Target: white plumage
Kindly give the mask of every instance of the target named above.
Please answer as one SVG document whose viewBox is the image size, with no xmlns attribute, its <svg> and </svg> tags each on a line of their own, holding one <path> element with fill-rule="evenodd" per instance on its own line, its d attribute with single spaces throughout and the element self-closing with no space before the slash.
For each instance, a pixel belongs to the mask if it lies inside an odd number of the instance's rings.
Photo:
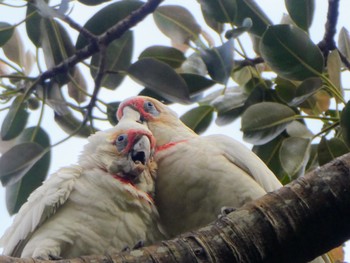
<svg viewBox="0 0 350 263">
<path fill-rule="evenodd" d="M 149 244 L 165 238 L 158 221 L 159 217 L 152 198 L 154 191 L 154 181 L 156 165 L 152 159 L 152 153 L 154 145 L 154 139 L 147 129 L 127 122 L 122 122 L 115 127 L 106 131 L 99 132 L 89 137 L 89 141 L 81 155 L 78 164 L 61 169 L 50 177 L 43 185 L 33 192 L 17 214 L 12 225 L 0 240 L 0 244 L 4 249 L 3 254 L 20 257 L 39 257 L 47 259 L 51 256 L 56 257 L 70 258 L 85 255 L 118 252 L 127 246 L 132 247 L 141 240 Z"/>
</svg>

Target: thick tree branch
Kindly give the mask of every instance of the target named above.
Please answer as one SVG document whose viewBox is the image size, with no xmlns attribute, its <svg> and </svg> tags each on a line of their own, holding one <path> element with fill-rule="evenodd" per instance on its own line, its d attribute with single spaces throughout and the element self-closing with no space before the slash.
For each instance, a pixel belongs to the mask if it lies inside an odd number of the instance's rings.
<svg viewBox="0 0 350 263">
<path fill-rule="evenodd" d="M 132 251 L 110 256 L 88 256 L 70 260 L 55 261 L 56 263 L 107 262 L 204 262 L 286 262 L 305 262 L 341 244 L 350 238 L 350 154 L 347 154 L 278 190 L 244 206 L 225 217 L 222 217 L 215 222 L 194 232 L 190 232 L 168 241 L 164 241 L 160 244 Z M 8 263 L 24 263 L 45 262 L 32 259 L 18 259 L 2 256 L 0 262 Z"/>
</svg>

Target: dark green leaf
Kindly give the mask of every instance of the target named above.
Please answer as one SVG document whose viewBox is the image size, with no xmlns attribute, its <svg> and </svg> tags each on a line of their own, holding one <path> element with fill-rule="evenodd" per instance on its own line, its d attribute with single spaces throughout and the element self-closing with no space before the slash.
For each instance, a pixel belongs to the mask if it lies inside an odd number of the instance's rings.
<svg viewBox="0 0 350 263">
<path fill-rule="evenodd" d="M 187 85 L 190 95 L 192 96 L 202 92 L 208 88 L 214 85 L 216 82 L 203 76 L 195 74 L 186 73 L 182 73 L 179 75 L 183 78 Z"/>
<path fill-rule="evenodd" d="M 236 16 L 237 10 L 237 5 L 235 0 L 200 0 L 199 3 L 200 3 L 203 14 L 210 17 L 216 21 L 220 23 L 230 23 L 234 21 Z"/>
<path fill-rule="evenodd" d="M 81 121 L 75 117 L 72 113 L 68 113 L 64 115 L 60 115 L 55 112 L 54 120 L 62 129 L 64 131 L 68 134 L 70 135 L 74 133 L 75 136 L 86 138 L 87 137 L 92 133 L 92 131 L 86 124 L 82 126 L 82 121 Z"/>
<path fill-rule="evenodd" d="M 101 4 L 105 2 L 111 1 L 109 0 L 77 0 L 81 3 L 86 5 L 93 6 Z"/>
<path fill-rule="evenodd" d="M 207 67 L 209 74 L 214 81 L 225 84 L 229 78 L 231 74 L 233 68 L 234 62 L 233 56 L 234 50 L 233 41 L 229 40 L 221 46 L 210 49 L 203 50 L 201 53 L 201 56 Z"/>
<path fill-rule="evenodd" d="M 200 27 L 191 13 L 185 8 L 181 6 L 173 5 L 164 5 L 157 8 L 157 9 L 153 14 L 154 19 L 156 24 L 163 34 L 170 38 L 174 43 L 183 44 L 187 43 L 191 40 L 197 40 L 198 36 L 201 31 Z"/>
<path fill-rule="evenodd" d="M 3 186 L 11 185 L 15 183 L 23 177 L 33 166 L 38 160 L 40 160 L 45 153 L 44 149 L 39 144 L 31 142 L 26 143 L 18 144 L 3 154 L 0 158 L 0 168 L 1 166 L 0 175 L 0 179 Z"/>
<path fill-rule="evenodd" d="M 275 26 L 270 26 L 264 34 L 260 43 L 260 52 L 265 61 L 272 69 L 274 71 L 282 77 L 288 79 L 301 81 L 311 77 L 318 77 L 323 72 L 324 62 L 323 56 L 319 48 L 314 44 L 303 30 L 291 25 L 277 25 Z"/>
<path fill-rule="evenodd" d="M 222 23 L 216 21 L 207 11 L 208 10 L 203 9 L 203 6 L 201 6 L 201 10 L 202 10 L 203 17 L 207 25 L 219 34 L 221 34 L 223 32 L 224 26 Z"/>
<path fill-rule="evenodd" d="M 139 59 L 148 58 L 152 58 L 157 59 L 167 64 L 173 68 L 177 68 L 181 66 L 181 65 L 186 59 L 186 58 L 182 52 L 175 48 L 163 46 L 152 46 L 147 48 L 140 54 Z"/>
<path fill-rule="evenodd" d="M 227 39 L 240 37 L 239 36 L 246 32 L 251 28 L 253 24 L 252 25 L 252 20 L 249 18 L 245 18 L 242 23 L 242 26 L 234 28 L 235 29 L 230 30 L 225 33 L 225 38 Z"/>
<path fill-rule="evenodd" d="M 38 161 L 34 164 L 30 170 L 17 182 L 6 187 L 6 200 L 7 210 L 11 215 L 18 212 L 19 208 L 24 204 L 32 191 L 39 187 L 46 177 L 49 168 L 50 160 L 50 150 Z M 37 143 L 43 147 L 44 149 L 50 147 L 50 140 L 48 135 L 40 126 L 37 131 L 35 126 L 24 130 L 19 139 L 20 143 L 28 142 L 32 141 Z M 36 135 L 34 137 L 33 135 L 35 131 Z"/>
<path fill-rule="evenodd" d="M 349 148 L 344 142 L 344 141 L 338 138 L 331 138 L 329 141 L 327 138 L 323 137 L 322 138 L 318 146 L 318 161 L 320 165 L 323 165 L 346 153 L 348 153 L 350 149 Z"/>
<path fill-rule="evenodd" d="M 111 4 L 103 8 L 99 11 L 95 13 L 93 17 L 88 20 L 84 26 L 85 29 L 96 35 L 102 34 L 111 27 L 115 25 L 127 16 L 132 12 L 139 8 L 143 5 L 143 2 L 134 0 L 130 0 L 126 1 L 119 1 Z M 76 49 L 80 49 L 87 45 L 90 42 L 81 34 L 79 34 L 76 45 Z"/>
<path fill-rule="evenodd" d="M 251 106 L 243 113 L 241 121 L 241 128 L 244 133 L 244 138 L 247 142 L 258 145 L 266 143 L 274 138 L 280 134 L 286 128 L 287 124 L 294 120 L 295 112 L 290 108 L 282 104 L 271 102 L 262 102 Z"/>
<path fill-rule="evenodd" d="M 253 152 L 264 161 L 264 162 L 278 178 L 280 181 L 284 178 L 288 178 L 288 180 L 284 182 L 284 184 L 289 182 L 290 180 L 288 175 L 284 170 L 282 167 L 279 154 L 280 148 L 284 139 L 286 139 L 286 135 L 281 134 L 275 138 L 267 143 L 262 145 L 254 145 L 252 149 Z"/>
<path fill-rule="evenodd" d="M 189 127 L 197 133 L 199 134 L 205 131 L 209 126 L 212 120 L 213 116 L 214 108 L 208 105 L 204 105 L 196 108 L 194 108 L 187 112 L 180 118 L 182 122 L 183 122 Z"/>
<path fill-rule="evenodd" d="M 118 109 L 119 105 L 122 102 L 112 102 L 107 104 L 107 117 L 110 124 L 114 126 L 118 124 L 118 119 L 117 121 L 116 113 Z"/>
<path fill-rule="evenodd" d="M 66 59 L 71 56 L 75 53 L 75 49 L 73 45 L 69 35 L 63 26 L 54 20 L 52 19 L 41 19 L 40 23 L 41 35 L 41 46 L 45 55 L 45 62 L 48 68 L 51 68 L 59 64 Z M 54 78 L 60 85 L 66 84 L 69 80 L 67 74 L 56 74 Z M 69 71 L 71 75 L 74 75 L 74 69 L 72 69 Z"/>
<path fill-rule="evenodd" d="M 9 140 L 14 138 L 18 136 L 23 130 L 26 125 L 29 113 L 27 112 L 25 102 L 23 102 L 24 95 L 20 95 L 16 97 L 16 98 L 13 102 L 2 124 L 1 129 L 1 138 L 4 140 Z"/>
<path fill-rule="evenodd" d="M 276 86 L 275 87 L 276 93 L 277 95 L 283 102 L 288 103 L 290 102 L 295 98 L 296 94 L 296 84 L 292 81 L 277 77 L 275 81 Z"/>
<path fill-rule="evenodd" d="M 126 75 L 117 72 L 119 71 L 124 71 L 130 66 L 133 50 L 133 34 L 131 31 L 127 31 L 122 37 L 111 42 L 107 49 L 106 54 L 106 58 L 105 65 L 107 73 L 103 77 L 101 85 L 109 89 L 114 89 L 120 85 Z M 100 57 L 100 53 L 96 53 L 98 54 L 93 55 L 91 61 L 91 74 L 93 78 L 95 78 L 99 64 Z"/>
<path fill-rule="evenodd" d="M 144 88 L 144 89 L 140 91 L 138 95 L 141 96 L 146 96 L 151 97 L 157 99 L 157 100 L 162 102 L 164 104 L 168 105 L 173 103 L 172 101 L 168 100 L 160 95 L 156 92 L 150 89 L 146 88 Z"/>
<path fill-rule="evenodd" d="M 142 85 L 154 91 L 169 100 L 174 101 L 185 103 L 189 103 L 189 92 L 186 84 L 184 80 L 168 65 L 164 63 L 154 59 L 148 58 L 144 58 L 146 59 L 139 60 L 130 66 L 127 71 L 130 77 Z"/>
<path fill-rule="evenodd" d="M 236 0 L 237 5 L 237 9 L 238 11 L 236 16 L 235 23 L 238 26 L 242 26 L 243 22 L 246 18 L 250 18 L 252 20 L 253 24 L 249 31 L 250 32 L 258 36 L 262 36 L 268 26 L 272 24 L 272 22 L 262 10 L 256 3 L 254 0 Z"/>
<path fill-rule="evenodd" d="M 305 168 L 310 156 L 310 139 L 301 138 L 295 137 L 289 137 L 283 141 L 279 152 L 281 164 L 286 173 L 287 173 L 292 180 L 304 174 Z"/>
<path fill-rule="evenodd" d="M 308 31 L 308 30 L 311 25 L 313 19 L 315 8 L 315 1 L 313 0 L 285 0 L 285 4 L 288 12 L 290 16 L 296 25 L 302 29 L 306 31 Z"/>
<path fill-rule="evenodd" d="M 0 47 L 4 45 L 12 36 L 14 31 L 14 28 L 9 24 L 4 22 L 0 22 Z"/>
<path fill-rule="evenodd" d="M 340 125 L 342 129 L 342 133 L 344 141 L 346 142 L 349 147 L 350 145 L 350 99 L 342 111 L 340 121 Z"/>
<path fill-rule="evenodd" d="M 292 137 L 307 138 L 311 139 L 313 137 L 313 133 L 308 129 L 306 125 L 299 121 L 293 121 L 287 125 L 286 130 L 287 134 Z"/>
<path fill-rule="evenodd" d="M 312 78 L 309 78 L 305 80 L 297 87 L 295 93 L 295 97 L 287 104 L 291 106 L 295 106 L 299 105 L 310 97 L 316 92 L 322 88 L 323 83 L 321 79 L 316 77 Z"/>
<path fill-rule="evenodd" d="M 37 10 L 33 3 L 28 2 L 26 14 L 27 19 L 26 20 L 26 28 L 27 34 L 29 38 L 36 47 L 40 47 L 41 45 L 41 33 L 40 26 L 42 17 L 39 15 Z"/>
</svg>

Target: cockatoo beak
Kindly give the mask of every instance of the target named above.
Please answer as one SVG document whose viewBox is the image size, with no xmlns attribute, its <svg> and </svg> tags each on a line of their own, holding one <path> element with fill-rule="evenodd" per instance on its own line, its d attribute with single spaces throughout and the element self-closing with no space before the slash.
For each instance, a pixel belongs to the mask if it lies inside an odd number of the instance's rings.
<svg viewBox="0 0 350 263">
<path fill-rule="evenodd" d="M 142 117 L 139 111 L 136 110 L 130 106 L 127 106 L 123 108 L 123 113 L 122 118 L 125 119 L 131 120 L 144 125 L 147 126 L 147 125 L 142 119 Z"/>
<path fill-rule="evenodd" d="M 134 163 L 137 165 L 141 163 L 142 165 L 146 165 L 150 158 L 152 154 L 151 145 L 151 143 L 148 137 L 149 136 L 143 135 L 142 137 L 138 139 L 132 148 L 129 154 Z"/>
</svg>

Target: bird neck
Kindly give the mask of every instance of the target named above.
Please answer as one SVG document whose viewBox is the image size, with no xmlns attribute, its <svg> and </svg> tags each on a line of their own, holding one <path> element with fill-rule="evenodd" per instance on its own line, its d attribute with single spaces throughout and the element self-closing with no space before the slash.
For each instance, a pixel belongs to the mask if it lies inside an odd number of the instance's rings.
<svg viewBox="0 0 350 263">
<path fill-rule="evenodd" d="M 166 144 L 180 142 L 178 141 L 183 141 L 191 139 L 197 137 L 198 135 L 185 125 L 181 122 L 173 123 L 167 123 L 165 124 L 158 122 L 154 123 L 152 123 L 149 127 L 153 134 L 156 139 L 156 143 L 158 147 Z"/>
</svg>

